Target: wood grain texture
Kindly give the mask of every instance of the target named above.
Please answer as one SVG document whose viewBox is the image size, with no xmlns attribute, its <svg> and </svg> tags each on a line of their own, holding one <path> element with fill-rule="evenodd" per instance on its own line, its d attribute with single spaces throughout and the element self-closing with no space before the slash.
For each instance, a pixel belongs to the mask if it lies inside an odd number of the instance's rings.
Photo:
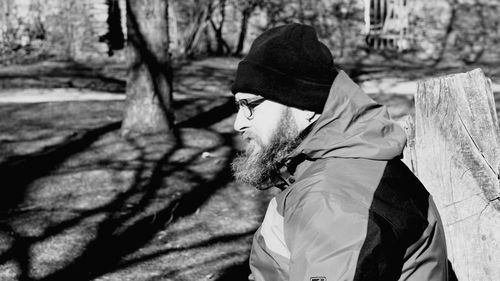
<svg viewBox="0 0 500 281">
<path fill-rule="evenodd" d="M 500 190 L 498 177 L 500 161 L 500 137 L 495 106 L 490 82 L 479 68 L 470 72 L 431 79 L 419 83 L 415 103 L 415 158 L 417 175 L 433 196 L 441 214 L 447 237 L 448 254 L 459 281 L 500 280 Z"/>
</svg>

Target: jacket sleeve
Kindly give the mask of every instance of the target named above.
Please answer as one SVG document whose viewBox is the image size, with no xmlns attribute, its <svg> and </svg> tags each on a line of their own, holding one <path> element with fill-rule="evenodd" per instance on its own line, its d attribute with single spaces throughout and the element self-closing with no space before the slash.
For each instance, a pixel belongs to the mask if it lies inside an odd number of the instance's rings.
<svg viewBox="0 0 500 281">
<path fill-rule="evenodd" d="M 285 239 L 290 252 L 290 281 L 321 281 L 382 280 L 386 281 L 397 280 L 401 273 L 404 251 L 398 246 L 396 236 L 390 224 L 383 218 L 369 212 L 368 208 L 357 204 L 346 204 L 343 199 L 320 192 L 308 194 L 292 207 L 285 212 Z"/>
</svg>

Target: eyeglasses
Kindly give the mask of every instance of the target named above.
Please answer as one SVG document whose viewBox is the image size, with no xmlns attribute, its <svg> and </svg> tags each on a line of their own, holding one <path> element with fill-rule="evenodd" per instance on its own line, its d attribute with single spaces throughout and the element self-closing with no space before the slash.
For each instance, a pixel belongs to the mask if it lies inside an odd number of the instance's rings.
<svg viewBox="0 0 500 281">
<path fill-rule="evenodd" d="M 254 111 L 255 107 L 256 107 L 265 101 L 265 98 L 261 97 L 255 97 L 257 98 L 249 99 L 241 99 L 235 102 L 238 110 L 243 110 L 244 116 L 249 120 L 253 119 L 254 115 Z"/>
</svg>

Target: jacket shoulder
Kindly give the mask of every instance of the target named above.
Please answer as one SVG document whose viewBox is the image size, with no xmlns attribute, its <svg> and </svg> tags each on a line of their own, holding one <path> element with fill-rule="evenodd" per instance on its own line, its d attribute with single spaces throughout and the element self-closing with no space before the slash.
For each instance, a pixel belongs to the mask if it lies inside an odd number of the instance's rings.
<svg viewBox="0 0 500 281">
<path fill-rule="evenodd" d="M 282 198 L 283 213 L 290 212 L 299 207 L 310 204 L 314 205 L 319 198 L 326 197 L 333 203 L 347 208 L 362 209 L 369 213 L 383 218 L 392 225 L 396 233 L 402 236 L 406 236 L 410 233 L 421 233 L 427 226 L 427 216 L 429 208 L 429 194 L 422 184 L 405 165 L 398 159 L 383 161 L 364 159 L 327 158 L 316 161 L 309 166 L 302 174 L 297 177 L 297 182 L 286 191 Z"/>
<path fill-rule="evenodd" d="M 364 159 L 327 158 L 317 160 L 310 164 L 301 174 L 297 175 L 297 180 L 294 185 L 290 186 L 283 196 L 285 211 L 287 207 L 293 207 L 299 204 L 304 204 L 310 201 L 313 205 L 316 196 L 326 196 L 342 205 L 357 205 L 368 209 L 372 200 L 374 192 L 382 177 L 387 162 Z"/>
</svg>

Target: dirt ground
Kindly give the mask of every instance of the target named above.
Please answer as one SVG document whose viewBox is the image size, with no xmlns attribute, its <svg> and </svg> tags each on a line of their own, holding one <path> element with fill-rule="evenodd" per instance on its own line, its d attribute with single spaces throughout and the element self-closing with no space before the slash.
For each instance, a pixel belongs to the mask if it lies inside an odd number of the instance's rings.
<svg viewBox="0 0 500 281">
<path fill-rule="evenodd" d="M 159 135 L 150 135 L 127 139 L 120 137 L 120 123 L 124 106 L 124 68 L 112 66 L 71 66 L 57 62 L 46 62 L 35 65 L 14 67 L 0 70 L 0 173 L 3 179 L 0 190 L 0 280 L 126 280 L 143 281 L 166 280 L 246 280 L 249 273 L 247 261 L 252 236 L 259 225 L 269 199 L 275 194 L 276 190 L 261 192 L 233 181 L 228 164 L 243 147 L 232 128 L 236 110 L 229 90 L 237 60 L 216 58 L 184 64 L 176 69 L 174 104 L 177 126 L 175 139 Z M 398 119 L 413 112 L 412 94 L 398 89 L 408 89 L 402 82 L 415 81 L 414 77 L 401 77 L 394 75 L 384 80 L 396 88 L 385 86 L 371 93 L 372 98 L 387 105 L 393 118 Z M 363 77 L 368 86 L 381 77 Z M 499 98 L 496 91 L 497 111 Z"/>
</svg>

